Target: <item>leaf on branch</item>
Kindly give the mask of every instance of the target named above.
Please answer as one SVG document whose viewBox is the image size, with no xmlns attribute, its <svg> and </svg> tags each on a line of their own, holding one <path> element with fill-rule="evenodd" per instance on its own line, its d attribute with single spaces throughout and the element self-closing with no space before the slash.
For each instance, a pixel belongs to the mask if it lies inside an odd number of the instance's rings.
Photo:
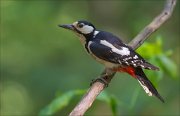
<svg viewBox="0 0 180 116">
<path fill-rule="evenodd" d="M 147 77 L 154 77 L 154 76 L 157 78 L 152 78 L 151 81 L 156 84 L 154 85 L 157 86 L 158 81 L 160 81 L 161 80 L 163 76 L 162 71 L 166 74 L 167 74 L 171 77 L 173 78 L 177 78 L 177 68 L 176 64 L 168 57 L 171 56 L 173 54 L 172 50 L 163 51 L 165 50 L 163 50 L 163 46 L 162 37 L 160 36 L 158 36 L 155 43 L 151 43 L 147 42 L 142 45 L 142 47 L 140 47 L 137 51 L 150 62 L 155 65 L 161 68 L 161 71 L 151 73 L 153 72 L 149 71 L 146 71 L 146 72 L 149 76 Z"/>
<path fill-rule="evenodd" d="M 178 73 L 176 64 L 169 58 L 165 55 L 163 54 L 158 56 L 158 60 L 161 66 L 161 67 L 165 72 L 167 74 L 171 77 L 173 78 L 177 78 Z"/>
<path fill-rule="evenodd" d="M 60 96 L 59 96 L 56 98 L 48 105 L 40 111 L 39 116 L 49 115 L 53 115 L 54 114 L 58 111 L 62 110 L 65 107 L 70 104 L 70 102 L 74 97 L 82 95 L 87 91 L 85 90 L 73 90 L 69 91 Z M 111 95 L 104 91 L 104 92 L 97 97 L 98 100 L 105 102 L 111 107 L 112 112 L 114 116 L 117 114 L 117 110 L 118 102 L 117 98 L 114 97 L 116 96 Z"/>
<path fill-rule="evenodd" d="M 113 115 L 114 116 L 118 115 L 117 114 L 117 110 L 118 104 L 119 103 L 117 98 L 114 96 L 109 94 L 105 91 L 104 91 L 96 98 L 99 100 L 106 102 L 111 108 Z"/>
<path fill-rule="evenodd" d="M 161 54 L 163 52 L 162 47 L 163 49 L 162 44 L 163 44 L 162 41 L 162 37 L 160 36 L 159 35 L 156 39 L 156 41 L 152 43 L 148 42 L 145 42 L 141 47 L 137 49 L 137 52 L 141 54 L 143 57 L 148 59 L 153 57 L 154 56 Z"/>
<path fill-rule="evenodd" d="M 84 90 L 71 90 L 73 91 L 69 91 L 60 96 L 56 98 L 48 105 L 40 111 L 39 116 L 50 115 L 54 114 L 55 112 L 59 111 L 69 104 L 71 102 L 69 101 L 73 99 L 72 98 L 76 97 L 75 96 L 84 94 L 86 91 Z"/>
</svg>

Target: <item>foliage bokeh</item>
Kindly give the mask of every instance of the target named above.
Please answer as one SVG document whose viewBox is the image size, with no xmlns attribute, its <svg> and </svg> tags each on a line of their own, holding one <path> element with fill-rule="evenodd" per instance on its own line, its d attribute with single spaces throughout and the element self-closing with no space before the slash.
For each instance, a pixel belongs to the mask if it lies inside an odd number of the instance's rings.
<svg viewBox="0 0 180 116">
<path fill-rule="evenodd" d="M 123 41 L 128 42 L 163 9 L 164 1 L 145 1 L 141 0 L 135 1 L 130 0 L 126 1 L 117 1 L 119 0 L 105 1 L 102 0 L 96 1 L 79 0 L 75 1 L 23 1 L 1 0 L 0 34 L 1 38 L 1 54 L 0 58 L 1 72 L 0 88 L 1 96 L 0 111 L 2 115 L 30 115 L 37 114 L 48 104 L 57 96 L 61 95 L 66 92 L 72 90 L 87 89 L 91 80 L 99 75 L 103 69 L 103 66 L 99 64 L 86 54 L 77 37 L 72 33 L 66 30 L 61 29 L 56 25 L 61 24 L 71 23 L 77 20 L 82 19 L 88 20 L 95 24 L 97 28 L 109 31 L 123 38 Z M 162 68 L 163 78 L 158 81 L 157 86 L 158 90 L 165 99 L 167 103 L 163 104 L 153 97 L 148 97 L 141 88 L 139 90 L 139 84 L 127 74 L 117 74 L 107 89 L 108 93 L 115 95 L 121 105 L 118 106 L 118 114 L 123 115 L 133 114 L 140 115 L 154 114 L 155 115 L 180 115 L 179 73 L 175 74 L 175 70 L 168 70 L 164 67 L 160 66 Z M 156 32 L 146 41 L 148 42 L 155 43 L 157 38 L 161 38 L 162 42 L 162 51 L 158 51 L 158 46 L 153 49 L 151 53 L 161 58 L 160 62 L 169 66 L 166 56 L 174 62 L 178 71 L 180 66 L 179 43 L 180 32 L 179 12 L 179 6 L 178 2 L 176 8 L 171 18 Z M 112 114 L 111 108 L 104 102 L 96 101 L 91 109 L 86 113 L 90 115 Z M 69 113 L 82 96 L 73 98 L 69 106 L 68 105 L 55 114 L 59 115 L 64 115 Z M 141 50 L 138 49 L 138 52 L 146 57 L 146 48 L 143 49 L 144 44 Z M 132 99 L 132 98 L 136 99 L 131 108 L 127 107 Z M 138 99 L 134 93 L 136 90 L 139 91 Z M 153 58 L 150 62 L 157 62 Z M 150 78 L 153 80 L 157 74 Z M 146 71 L 146 73 L 153 73 L 155 72 L 150 72 Z M 158 53 L 152 52 L 157 50 Z"/>
</svg>

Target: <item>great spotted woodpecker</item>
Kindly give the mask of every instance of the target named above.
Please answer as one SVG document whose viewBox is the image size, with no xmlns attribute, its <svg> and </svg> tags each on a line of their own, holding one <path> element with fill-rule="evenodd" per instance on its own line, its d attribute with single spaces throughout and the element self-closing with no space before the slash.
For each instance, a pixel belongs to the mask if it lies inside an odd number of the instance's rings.
<svg viewBox="0 0 180 116">
<path fill-rule="evenodd" d="M 160 99 L 163 103 L 164 102 L 163 98 L 160 95 L 154 86 L 148 79 L 142 69 L 157 70 L 159 70 L 159 68 L 149 63 L 144 59 L 130 47 L 124 43 L 116 36 L 108 32 L 97 30 L 94 25 L 93 25 L 89 22 L 81 20 L 73 23 L 74 24 L 58 25 L 63 28 L 68 29 L 76 33 L 79 37 L 81 42 L 89 54 L 96 60 L 104 65 L 108 69 L 119 72 L 125 72 L 129 74 L 136 79 L 137 79 L 140 84 L 148 95 L 151 96 L 153 95 Z"/>
</svg>

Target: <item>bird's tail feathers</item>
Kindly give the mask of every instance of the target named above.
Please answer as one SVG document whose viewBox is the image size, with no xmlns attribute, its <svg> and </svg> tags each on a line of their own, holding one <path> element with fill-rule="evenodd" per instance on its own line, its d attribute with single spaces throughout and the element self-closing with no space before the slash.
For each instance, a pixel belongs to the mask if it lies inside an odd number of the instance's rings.
<svg viewBox="0 0 180 116">
<path fill-rule="evenodd" d="M 141 68 L 137 68 L 135 72 L 136 72 L 136 77 L 138 81 L 145 91 L 149 96 L 153 96 L 154 95 L 155 96 L 163 102 L 164 102 L 164 100 L 160 95 L 154 86 L 150 81 L 150 79 L 149 81 L 145 74 Z"/>
<path fill-rule="evenodd" d="M 150 70 L 155 70 L 159 71 L 159 68 L 147 62 L 145 62 L 141 65 L 141 69 L 142 68 Z"/>
</svg>

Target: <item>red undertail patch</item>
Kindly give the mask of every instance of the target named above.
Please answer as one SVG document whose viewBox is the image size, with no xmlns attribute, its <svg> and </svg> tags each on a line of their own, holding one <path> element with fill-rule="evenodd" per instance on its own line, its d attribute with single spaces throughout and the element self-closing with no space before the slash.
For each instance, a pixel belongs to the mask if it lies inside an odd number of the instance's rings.
<svg viewBox="0 0 180 116">
<path fill-rule="evenodd" d="M 119 72 L 125 72 L 129 74 L 135 78 L 136 78 L 135 71 L 136 70 L 132 67 L 129 66 L 127 67 L 114 69 L 114 71 Z"/>
</svg>

